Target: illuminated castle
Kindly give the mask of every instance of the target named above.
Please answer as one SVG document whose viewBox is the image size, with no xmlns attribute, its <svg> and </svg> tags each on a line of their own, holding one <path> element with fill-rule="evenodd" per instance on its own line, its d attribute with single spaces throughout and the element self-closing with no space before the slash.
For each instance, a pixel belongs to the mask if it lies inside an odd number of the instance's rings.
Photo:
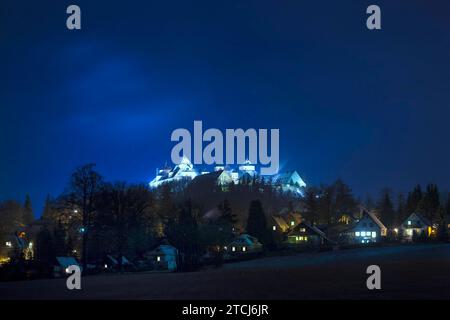
<svg viewBox="0 0 450 320">
<path fill-rule="evenodd" d="M 198 171 L 186 156 L 182 160 L 179 164 L 172 168 L 166 165 L 162 169 L 158 169 L 156 176 L 149 184 L 150 188 L 155 188 L 164 183 L 186 180 L 190 181 L 199 176 L 214 174 L 207 171 Z M 239 184 L 242 179 L 251 178 L 257 175 L 256 167 L 250 161 L 246 161 L 246 163 L 241 165 L 236 169 L 226 166 L 217 166 L 213 168 L 215 173 L 221 172 L 220 177 L 221 177 L 220 181 L 232 182 L 235 184 Z M 303 196 L 303 189 L 307 186 L 296 170 L 291 171 L 280 173 L 271 177 L 272 183 L 281 187 L 284 192 L 292 192 Z"/>
</svg>

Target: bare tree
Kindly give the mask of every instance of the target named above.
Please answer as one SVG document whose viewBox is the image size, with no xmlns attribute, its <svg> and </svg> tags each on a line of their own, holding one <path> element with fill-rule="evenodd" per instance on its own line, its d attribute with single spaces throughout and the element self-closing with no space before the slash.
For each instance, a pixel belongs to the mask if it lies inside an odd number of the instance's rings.
<svg viewBox="0 0 450 320">
<path fill-rule="evenodd" d="M 79 214 L 81 218 L 81 226 L 79 230 L 82 234 L 82 258 L 83 270 L 87 271 L 87 248 L 88 236 L 93 215 L 95 211 L 95 200 L 103 182 L 102 176 L 94 170 L 95 164 L 87 164 L 77 168 L 70 178 L 68 189 L 64 196 L 64 201 L 69 208 L 75 213 Z"/>
</svg>

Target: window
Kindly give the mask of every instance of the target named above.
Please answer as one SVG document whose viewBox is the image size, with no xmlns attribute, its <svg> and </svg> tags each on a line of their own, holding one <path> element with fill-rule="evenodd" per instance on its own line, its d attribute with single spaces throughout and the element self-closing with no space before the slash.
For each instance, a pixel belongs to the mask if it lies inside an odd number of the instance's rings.
<svg viewBox="0 0 450 320">
<path fill-rule="evenodd" d="M 246 247 L 244 245 L 242 248 L 243 253 L 244 252 L 246 252 Z"/>
<path fill-rule="evenodd" d="M 306 231 L 305 228 L 301 228 L 300 231 L 301 232 L 305 232 Z"/>
<path fill-rule="evenodd" d="M 307 241 L 308 239 L 309 238 L 305 236 L 304 239 L 304 241 Z"/>
<path fill-rule="evenodd" d="M 411 219 L 410 221 L 409 219 L 407 222 L 408 225 L 411 225 L 412 223 Z"/>
<path fill-rule="evenodd" d="M 290 225 L 293 226 L 295 225 L 295 221 L 291 221 Z"/>
<path fill-rule="evenodd" d="M 413 234 L 413 230 L 411 229 L 407 229 L 406 232 L 408 236 L 412 236 Z"/>
<path fill-rule="evenodd" d="M 12 243 L 9 241 L 4 244 L 8 247 L 12 247 Z"/>
<path fill-rule="evenodd" d="M 276 227 L 277 226 L 273 225 L 272 230 L 275 231 L 276 231 Z"/>
<path fill-rule="evenodd" d="M 365 237 L 366 236 L 366 232 L 364 231 L 362 231 L 361 234 L 362 237 Z"/>
<path fill-rule="evenodd" d="M 376 232 L 373 231 L 372 234 L 372 238 L 376 238 L 377 234 L 376 236 Z"/>
<path fill-rule="evenodd" d="M 157 261 L 160 262 L 161 261 L 161 257 L 159 256 L 157 256 Z"/>
<path fill-rule="evenodd" d="M 360 232 L 356 231 L 358 232 L 355 232 L 355 236 L 358 237 L 360 236 Z"/>
<path fill-rule="evenodd" d="M 232 249 L 233 253 L 234 252 L 236 251 L 236 247 L 233 246 Z"/>
<path fill-rule="evenodd" d="M 298 238 L 301 240 L 299 241 L 303 241 L 303 237 Z"/>
</svg>

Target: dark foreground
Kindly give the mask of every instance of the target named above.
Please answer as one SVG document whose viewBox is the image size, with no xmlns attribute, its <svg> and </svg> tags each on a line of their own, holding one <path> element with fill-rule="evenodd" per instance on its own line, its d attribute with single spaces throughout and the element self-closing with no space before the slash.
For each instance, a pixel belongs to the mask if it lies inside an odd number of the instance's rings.
<svg viewBox="0 0 450 320">
<path fill-rule="evenodd" d="M 450 299 L 450 244 L 436 244 L 432 245 L 421 245 L 355 249 L 336 252 L 301 254 L 294 256 L 266 258 L 225 265 L 220 269 L 209 270 L 191 273 L 143 273 L 88 276 L 82 278 L 82 290 L 67 290 L 64 279 L 42 280 L 0 283 L 0 299 L 182 299 L 351 299 Z M 366 267 L 372 264 L 380 265 L 382 273 L 382 290 L 369 291 L 366 287 Z"/>
</svg>

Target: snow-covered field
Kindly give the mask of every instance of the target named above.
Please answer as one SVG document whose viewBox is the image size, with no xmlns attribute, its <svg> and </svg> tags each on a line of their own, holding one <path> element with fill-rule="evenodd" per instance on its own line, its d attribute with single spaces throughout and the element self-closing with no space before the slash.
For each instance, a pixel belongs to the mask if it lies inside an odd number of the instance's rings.
<svg viewBox="0 0 450 320">
<path fill-rule="evenodd" d="M 309 253 L 280 257 L 270 257 L 229 264 L 225 264 L 222 268 L 190 273 L 142 273 L 89 276 L 82 278 L 82 290 L 67 290 L 64 279 L 26 281 L 18 282 L 0 283 L 0 299 L 432 299 L 450 299 L 450 244 L 435 244 L 431 245 L 418 245 L 354 249 L 335 252 Z M 366 267 L 373 264 L 380 265 L 382 290 L 369 291 L 366 286 Z"/>
</svg>

